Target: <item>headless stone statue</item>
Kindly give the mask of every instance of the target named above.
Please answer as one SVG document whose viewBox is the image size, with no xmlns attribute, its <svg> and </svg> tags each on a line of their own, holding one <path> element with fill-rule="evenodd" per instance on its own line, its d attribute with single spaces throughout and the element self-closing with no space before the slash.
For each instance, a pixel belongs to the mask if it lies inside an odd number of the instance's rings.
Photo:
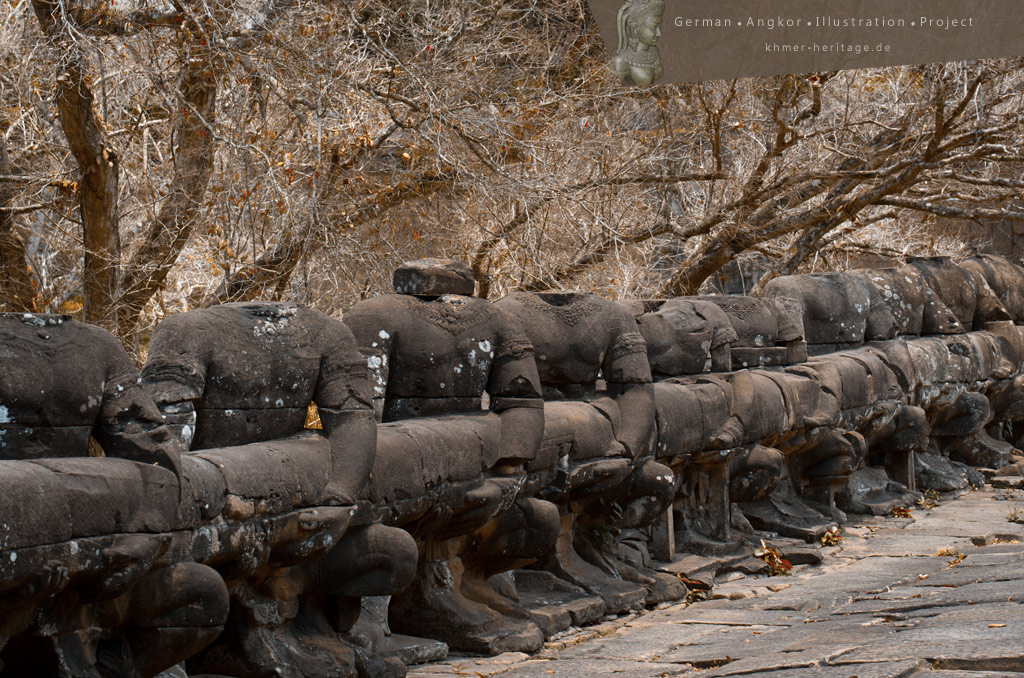
<svg viewBox="0 0 1024 678">
<path fill-rule="evenodd" d="M 626 0 L 617 12 L 618 47 L 612 58 L 612 63 L 623 85 L 649 85 L 661 78 L 664 71 L 657 48 L 657 42 L 661 34 L 660 28 L 665 8 L 665 0 Z"/>
<path fill-rule="evenodd" d="M 987 282 L 983 274 L 971 268 L 966 268 L 956 265 L 949 257 L 910 257 L 906 266 L 917 269 L 937 298 L 941 299 L 955 316 L 965 330 L 980 330 L 985 328 L 986 323 L 1010 320 L 1011 316 Z"/>
<path fill-rule="evenodd" d="M 803 321 L 809 352 L 815 354 L 825 353 L 860 346 L 864 343 L 869 314 L 872 309 L 871 301 L 870 282 L 859 276 L 833 272 L 829 273 L 782 276 L 770 281 L 764 291 L 764 298 L 775 300 L 792 300 L 797 306 Z"/>
<path fill-rule="evenodd" d="M 0 581 L 0 675 L 72 675 L 92 678 L 102 675 L 152 675 L 179 662 L 206 646 L 220 633 L 227 618 L 227 592 L 221 577 L 209 567 L 191 562 L 156 565 L 176 530 L 181 449 L 117 339 L 102 329 L 60 315 L 0 314 L 0 495 L 0 514 L 5 518 Z M 92 437 L 106 458 L 87 458 Z"/>
<path fill-rule="evenodd" d="M 644 557 L 633 558 L 635 567 L 627 565 L 618 558 L 616 538 L 607 528 L 625 529 L 649 526 L 671 503 L 674 491 L 672 470 L 654 461 L 655 421 L 654 395 L 646 346 L 631 312 L 624 306 L 593 294 L 516 292 L 495 303 L 519 317 L 534 347 L 550 420 L 560 415 L 572 419 L 594 418 L 593 431 L 605 422 L 611 437 L 577 435 L 569 456 L 570 476 L 559 502 L 563 505 L 563 535 L 561 545 L 549 564 L 557 574 L 602 596 L 614 607 L 631 604 L 622 584 L 606 576 L 630 578 L 649 587 L 652 599 L 663 593 L 653 572 L 642 574 Z M 579 525 L 590 534 L 587 540 L 570 529 L 574 512 L 590 515 L 589 525 Z M 603 577 L 578 559 L 575 548 L 582 549 L 607 572 Z M 573 510 L 567 504 L 583 501 L 590 507 Z M 598 377 L 603 378 L 604 390 L 598 390 Z"/>
<path fill-rule="evenodd" d="M 546 551 L 557 537 L 557 512 L 554 506 L 523 493 L 526 476 L 523 466 L 536 460 L 543 430 L 543 404 L 532 347 L 516 318 L 484 300 L 472 297 L 473 279 L 468 265 L 429 258 L 403 265 L 394 275 L 396 293 L 359 302 L 345 316 L 370 367 L 376 407 L 385 423 L 378 430 L 378 458 L 374 468 L 375 499 L 387 507 L 390 522 L 409 528 L 420 543 L 420 573 L 410 591 L 392 599 L 390 618 L 395 630 L 442 639 L 455 648 L 484 653 L 538 649 L 544 637 L 526 612 L 496 590 L 490 578 L 531 561 Z M 416 495 L 430 497 L 425 506 L 415 500 Z"/>
<path fill-rule="evenodd" d="M 732 368 L 732 346 L 741 340 L 733 326 L 733 318 L 714 302 L 700 297 L 637 301 L 637 323 L 645 340 L 653 376 L 661 382 L 655 385 L 659 439 L 657 455 L 676 472 L 677 488 L 671 524 L 675 545 L 696 552 L 731 550 L 738 548 L 730 536 L 731 503 L 761 498 L 774 487 L 781 469 L 781 454 L 759 445 L 742 447 L 743 425 L 732 385 L 724 379 L 712 378 L 696 383 L 678 383 L 674 378 L 710 372 L 729 372 Z M 741 348 L 738 363 L 749 358 L 749 349 Z M 751 322 L 736 322 L 749 335 Z M 774 344 L 777 323 L 769 340 Z"/>
<path fill-rule="evenodd" d="M 221 471 L 232 499 L 224 509 L 229 518 L 243 521 L 254 513 L 277 513 L 254 565 L 225 562 L 220 567 L 231 576 L 235 615 L 232 631 L 193 663 L 207 672 L 247 674 L 286 663 L 303 676 L 332 676 L 376 660 L 338 637 L 355 623 L 362 596 L 387 595 L 403 587 L 412 576 L 416 557 L 413 539 L 401 529 L 372 524 L 354 513 L 366 494 L 377 439 L 365 363 L 348 328 L 338 320 L 292 303 L 240 302 L 189 312 L 164 320 L 154 333 L 143 378 L 158 402 L 194 450 L 188 461 L 209 462 Z M 323 433 L 304 430 L 310 402 L 316 405 Z M 382 675 L 400 675 L 402 667 L 381 665 Z M 269 617 L 262 610 L 270 606 L 279 612 Z"/>
<path fill-rule="evenodd" d="M 736 338 L 731 345 L 731 369 L 787 365 L 801 362 L 807 358 L 807 349 L 801 309 L 793 303 L 783 300 L 736 295 L 710 295 L 697 298 L 715 304 L 726 314 L 736 334 Z"/>
<path fill-rule="evenodd" d="M 4 367 L 0 378 L 0 459 L 31 459 L 87 456 L 90 436 L 94 436 L 106 455 L 162 466 L 180 475 L 179 454 L 160 413 L 140 383 L 138 372 L 115 338 L 101 328 L 71 320 L 68 315 L 0 313 L 0 356 Z"/>
<path fill-rule="evenodd" d="M 319 312 L 290 303 L 237 302 L 172 316 L 161 323 L 154 334 L 142 377 L 162 409 L 177 426 L 183 439 L 195 450 L 269 441 L 303 432 L 310 402 L 316 403 L 324 433 L 331 442 L 333 467 L 329 469 L 328 496 L 308 498 L 310 504 L 352 505 L 365 490 L 374 454 L 375 432 L 365 365 L 346 325 Z"/>
<path fill-rule="evenodd" d="M 497 413 L 518 409 L 540 408 L 539 385 L 528 366 L 532 358 L 532 347 L 515 320 L 484 300 L 458 293 L 440 293 L 450 281 L 435 275 L 428 285 L 412 287 L 403 268 L 396 272 L 396 288 L 416 291 L 378 297 L 358 303 L 346 314 L 345 320 L 355 333 L 361 349 L 367 355 L 374 386 L 374 399 L 384 422 L 421 416 L 480 411 L 483 393 L 490 395 L 489 409 Z M 510 458 L 527 459 L 534 457 L 535 449 L 526 443 L 524 453 L 512 453 Z M 517 441 L 505 440 L 506 445 L 516 445 Z"/>
<path fill-rule="evenodd" d="M 732 326 L 728 316 L 714 303 L 698 298 L 678 298 L 678 299 L 638 302 L 646 312 L 637 315 L 637 323 L 647 346 L 648 358 L 653 376 L 659 378 L 715 371 L 727 371 L 731 369 L 731 346 L 739 338 Z"/>
<path fill-rule="evenodd" d="M 519 317 L 534 346 L 540 375 L 547 401 L 592 400 L 611 397 L 618 411 L 609 415 L 614 425 L 614 439 L 624 450 L 623 457 L 630 460 L 648 460 L 653 450 L 655 429 L 651 375 L 644 341 L 630 312 L 623 306 L 593 294 L 571 293 L 552 293 L 536 294 L 516 292 L 495 303 Z M 604 455 L 603 450 L 590 453 L 580 449 L 579 458 Z M 598 377 L 603 379 L 605 390 L 598 391 Z M 643 522 L 638 516 L 630 520 Z"/>
<path fill-rule="evenodd" d="M 1005 257 L 988 254 L 979 254 L 961 263 L 961 267 L 969 270 L 981 276 L 992 290 L 999 301 L 1007 311 L 1014 322 L 1024 322 L 1024 270 Z"/>
</svg>

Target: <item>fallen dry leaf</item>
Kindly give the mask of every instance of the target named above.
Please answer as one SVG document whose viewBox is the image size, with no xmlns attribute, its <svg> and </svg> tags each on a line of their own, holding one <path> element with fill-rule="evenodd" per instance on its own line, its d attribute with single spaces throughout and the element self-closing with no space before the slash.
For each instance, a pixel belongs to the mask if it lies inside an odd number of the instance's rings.
<svg viewBox="0 0 1024 678">
<path fill-rule="evenodd" d="M 844 542 L 844 539 L 841 535 L 839 527 L 832 527 L 821 536 L 820 543 L 824 546 L 833 546 Z"/>
</svg>

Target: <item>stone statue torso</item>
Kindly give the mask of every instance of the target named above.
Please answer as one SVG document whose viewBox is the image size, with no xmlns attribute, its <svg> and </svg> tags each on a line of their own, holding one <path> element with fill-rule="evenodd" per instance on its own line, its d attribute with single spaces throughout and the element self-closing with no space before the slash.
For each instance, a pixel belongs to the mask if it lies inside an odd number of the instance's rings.
<svg viewBox="0 0 1024 678">
<path fill-rule="evenodd" d="M 151 397 L 142 386 L 138 371 L 116 337 L 96 326 L 72 320 L 67 315 L 4 313 L 0 315 L 0 459 L 10 460 L 84 456 L 88 454 L 90 437 L 95 437 L 106 455 L 159 464 L 177 472 L 177 449 L 163 425 L 163 418 Z"/>
<path fill-rule="evenodd" d="M 480 410 L 482 393 L 487 392 L 493 401 L 496 397 L 539 397 L 539 388 L 529 368 L 533 360 L 530 345 L 515 319 L 481 298 L 450 294 L 428 298 L 392 293 L 360 302 L 345 315 L 345 321 L 353 331 L 373 373 L 386 374 L 386 384 L 375 382 L 375 397 L 385 398 L 384 417 L 386 421 L 414 416 Z"/>
<path fill-rule="evenodd" d="M 160 403 L 194 401 L 197 417 L 193 449 L 262 441 L 292 434 L 303 429 L 309 402 L 337 409 L 368 409 L 369 397 L 365 367 L 350 332 L 339 320 L 294 304 L 234 303 L 190 312 L 168 318 L 161 323 L 151 342 L 149 358 L 143 374 Z"/>
<path fill-rule="evenodd" d="M 593 294 L 575 293 L 560 293 L 538 294 L 516 292 L 495 303 L 519 317 L 534 347 L 541 381 L 544 385 L 558 388 L 574 385 L 592 386 L 600 376 L 608 382 L 623 383 L 648 383 L 651 379 L 645 345 L 630 311 L 616 303 Z"/>
<path fill-rule="evenodd" d="M 89 438 L 104 403 L 126 389 L 138 388 L 131 364 L 116 364 L 113 353 L 122 349 L 111 337 L 94 326 L 72 320 L 68 316 L 0 313 L 0 458 L 11 459 L 50 457 L 83 456 L 87 453 Z"/>
</svg>

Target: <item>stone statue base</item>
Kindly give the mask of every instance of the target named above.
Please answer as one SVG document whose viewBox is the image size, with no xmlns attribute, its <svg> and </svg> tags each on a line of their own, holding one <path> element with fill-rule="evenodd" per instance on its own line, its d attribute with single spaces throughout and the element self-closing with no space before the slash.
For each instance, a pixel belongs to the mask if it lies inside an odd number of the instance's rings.
<svg viewBox="0 0 1024 678">
<path fill-rule="evenodd" d="M 562 579 L 584 590 L 601 598 L 605 603 L 607 612 L 616 614 L 644 608 L 646 590 L 640 586 L 615 577 L 581 557 L 574 543 L 574 513 L 563 510 L 561 517 L 562 527 L 555 550 L 537 564 L 536 568 L 547 570 Z"/>
<path fill-rule="evenodd" d="M 446 643 L 436 640 L 393 633 L 388 624 L 388 612 L 391 596 L 367 596 L 362 598 L 359 618 L 346 637 L 372 654 L 384 658 L 394 659 L 406 666 L 444 660 L 448 654 L 448 647 Z"/>
<path fill-rule="evenodd" d="M 516 587 L 520 601 L 531 613 L 533 621 L 538 624 L 548 637 L 573 626 L 583 626 L 595 623 L 605 614 L 606 607 L 603 599 L 546 571 L 538 570 L 517 570 L 514 574 Z"/>
<path fill-rule="evenodd" d="M 918 490 L 925 491 L 931 490 L 943 494 L 958 494 L 966 491 L 972 487 L 981 487 L 984 483 L 984 477 L 977 471 L 959 462 L 953 461 L 939 454 L 924 452 L 915 455 L 915 473 Z"/>
<path fill-rule="evenodd" d="M 790 480 L 786 477 L 782 479 L 767 498 L 757 502 L 739 504 L 744 515 L 755 529 L 774 532 L 780 535 L 801 539 L 810 542 L 819 540 L 821 536 L 831 529 L 836 527 L 841 522 L 823 512 L 829 510 L 823 506 L 818 506 L 800 497 L 793 488 Z"/>
<path fill-rule="evenodd" d="M 851 474 L 846 485 L 836 493 L 836 502 L 839 508 L 850 513 L 865 514 L 883 516 L 891 514 L 893 509 L 900 506 L 907 507 L 913 506 L 920 494 L 911 491 L 903 485 L 890 479 L 885 469 L 876 467 L 866 467 Z"/>
<path fill-rule="evenodd" d="M 461 547 L 461 538 L 442 542 L 429 542 L 422 547 L 424 555 L 417 568 L 417 573 L 409 589 L 393 597 L 389 610 L 389 626 L 401 633 L 427 636 L 444 642 L 453 649 L 493 656 L 505 652 L 534 652 L 543 645 L 544 635 L 540 628 L 529 619 L 529 612 L 517 612 L 515 603 L 511 600 L 499 601 L 497 592 L 487 591 L 486 582 L 478 582 L 472 572 L 467 576 L 465 567 L 456 553 Z M 477 599 L 487 597 L 487 604 Z M 495 609 L 493 605 L 501 605 L 503 609 Z"/>
</svg>

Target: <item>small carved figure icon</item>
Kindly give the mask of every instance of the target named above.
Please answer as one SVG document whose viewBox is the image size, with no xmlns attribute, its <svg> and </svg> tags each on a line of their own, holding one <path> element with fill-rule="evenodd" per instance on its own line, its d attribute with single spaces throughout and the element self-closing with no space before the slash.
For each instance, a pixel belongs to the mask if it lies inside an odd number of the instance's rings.
<svg viewBox="0 0 1024 678">
<path fill-rule="evenodd" d="M 618 47 L 612 57 L 612 63 L 623 85 L 649 85 L 661 78 L 664 72 L 657 47 L 657 42 L 661 34 L 660 28 L 665 8 L 665 0 L 625 0 L 617 14 Z"/>
</svg>

